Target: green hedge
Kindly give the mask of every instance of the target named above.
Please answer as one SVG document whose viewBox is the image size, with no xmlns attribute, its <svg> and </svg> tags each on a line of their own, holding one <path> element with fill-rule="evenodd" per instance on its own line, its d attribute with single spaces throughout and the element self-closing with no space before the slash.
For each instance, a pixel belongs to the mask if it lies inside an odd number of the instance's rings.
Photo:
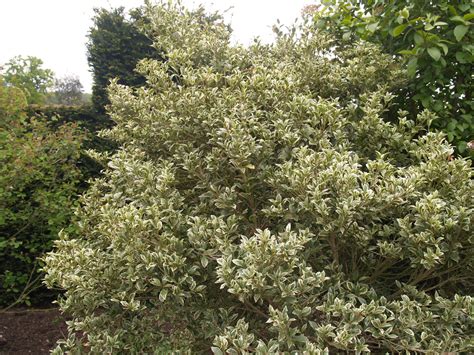
<svg viewBox="0 0 474 355">
<path fill-rule="evenodd" d="M 30 105 L 27 110 L 27 115 L 31 117 L 34 116 L 43 116 L 48 119 L 49 123 L 52 127 L 57 127 L 64 123 L 76 123 L 82 128 L 89 132 L 88 140 L 85 145 L 86 149 L 92 148 L 102 150 L 111 148 L 110 141 L 106 141 L 95 134 L 100 130 L 112 127 L 113 123 L 109 117 L 105 114 L 97 112 L 92 105 L 71 106 L 61 105 Z"/>
<path fill-rule="evenodd" d="M 72 209 L 77 203 L 77 197 L 83 176 L 77 165 L 84 134 L 75 123 L 66 123 L 52 129 L 44 118 L 37 117 L 26 120 L 16 120 L 0 126 L 0 305 L 7 305 L 19 299 L 23 302 L 30 302 L 29 294 L 35 297 L 38 302 L 44 299 L 44 290 L 41 286 L 41 275 L 37 258 L 50 249 L 59 231 L 69 225 L 73 214 Z"/>
<path fill-rule="evenodd" d="M 77 205 L 79 194 L 87 188 L 89 179 L 97 177 L 103 167 L 85 154 L 87 149 L 106 151 L 115 148 L 110 142 L 97 136 L 97 131 L 111 126 L 111 121 L 104 115 L 97 114 L 90 106 L 30 106 L 16 116 L 2 111 L 0 130 L 0 300 L 0 306 L 10 305 L 15 301 L 37 304 L 51 299 L 56 293 L 46 290 L 41 283 L 42 275 L 39 271 L 41 264 L 38 258 L 51 249 L 53 241 L 61 229 L 66 228 L 71 234 L 75 228 L 70 227 L 73 216 L 73 208 Z"/>
</svg>

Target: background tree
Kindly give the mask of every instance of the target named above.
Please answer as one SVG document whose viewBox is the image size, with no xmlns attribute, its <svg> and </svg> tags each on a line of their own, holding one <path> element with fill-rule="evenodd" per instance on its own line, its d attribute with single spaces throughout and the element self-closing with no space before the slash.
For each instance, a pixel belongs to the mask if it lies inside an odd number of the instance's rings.
<svg viewBox="0 0 474 355">
<path fill-rule="evenodd" d="M 135 71 L 135 67 L 140 60 L 146 58 L 161 58 L 157 50 L 152 47 L 152 41 L 138 29 L 144 21 L 141 9 L 133 9 L 127 14 L 123 7 L 111 10 L 103 9 L 95 9 L 94 24 L 89 33 L 88 52 L 88 59 L 93 75 L 92 100 L 94 107 L 100 112 L 104 112 L 104 107 L 108 104 L 107 89 L 111 79 L 119 78 L 119 82 L 134 87 L 143 85 L 145 81 L 144 77 Z"/>
<path fill-rule="evenodd" d="M 398 101 L 398 108 L 406 109 L 413 117 L 426 108 L 436 113 L 438 118 L 433 121 L 433 126 L 446 131 L 448 138 L 457 148 L 458 152 L 467 154 L 466 143 L 474 138 L 474 121 L 472 92 L 474 91 L 472 74 L 474 58 L 473 30 L 474 6 L 470 0 L 441 0 L 437 1 L 417 0 L 322 0 L 323 6 L 307 7 L 305 11 L 313 13 L 317 26 L 336 35 L 344 43 L 349 44 L 357 39 L 363 39 L 380 45 L 386 53 L 404 57 L 410 79 L 406 88 L 402 89 Z"/>
<path fill-rule="evenodd" d="M 28 104 L 41 104 L 45 102 L 49 89 L 53 86 L 54 80 L 54 73 L 49 69 L 44 69 L 42 60 L 33 56 L 24 57 L 20 56 L 16 56 L 3 65 L 3 77 L 6 84 L 10 85 L 23 90 L 27 98 Z"/>
<path fill-rule="evenodd" d="M 0 74 L 0 118 L 2 119 L 1 126 L 6 125 L 12 120 L 20 120 L 24 118 L 24 111 L 27 105 L 27 100 L 25 95 L 22 90 L 10 85 L 7 86 L 4 81 L 2 76 Z"/>
<path fill-rule="evenodd" d="M 66 76 L 55 80 L 54 91 L 54 101 L 59 104 L 66 105 L 80 105 L 83 101 L 83 87 L 78 77 L 76 76 Z"/>
</svg>

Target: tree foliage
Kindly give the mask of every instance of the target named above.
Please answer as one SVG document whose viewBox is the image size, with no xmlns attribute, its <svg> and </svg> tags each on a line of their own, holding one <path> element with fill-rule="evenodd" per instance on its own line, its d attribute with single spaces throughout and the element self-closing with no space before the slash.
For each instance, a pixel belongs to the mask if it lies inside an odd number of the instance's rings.
<svg viewBox="0 0 474 355">
<path fill-rule="evenodd" d="M 467 154 L 467 142 L 474 139 L 474 105 L 472 95 L 474 90 L 472 72 L 474 60 L 473 30 L 474 6 L 470 0 L 415 1 L 401 0 L 325 0 L 322 7 L 306 8 L 313 14 L 318 27 L 330 32 L 349 45 L 356 39 L 363 39 L 380 45 L 386 53 L 404 56 L 408 73 L 411 79 L 397 100 L 399 106 L 415 115 L 427 107 L 438 116 L 433 123 L 435 127 L 442 129 L 447 133 L 448 140 L 457 147 L 458 152 Z"/>
<path fill-rule="evenodd" d="M 2 74 L 4 82 L 9 85 L 17 88 L 23 90 L 29 104 L 41 104 L 45 102 L 48 90 L 53 86 L 54 78 L 54 73 L 49 69 L 44 69 L 42 60 L 36 57 L 30 56 L 26 57 L 16 56 L 4 64 Z"/>
<path fill-rule="evenodd" d="M 402 70 L 393 59 L 371 44 L 359 42 L 342 46 L 331 36 L 318 30 L 312 22 L 278 33 L 274 44 L 266 45 L 256 42 L 249 47 L 230 46 L 228 29 L 219 18 L 205 22 L 199 12 L 189 12 L 178 4 L 164 2 L 148 8 L 149 30 L 155 34 L 154 45 L 167 51 L 168 61 L 144 60 L 137 70 L 146 77 L 146 86 L 137 89 L 114 82 L 110 89 L 110 116 L 117 125 L 102 133 L 123 145 L 109 160 L 104 176 L 96 180 L 81 201 L 77 236 L 62 232 L 55 250 L 46 257 L 46 283 L 66 290 L 58 304 L 71 316 L 70 336 L 57 350 L 78 350 L 85 344 L 91 353 L 150 353 L 170 350 L 223 353 L 264 353 L 344 351 L 404 351 L 437 352 L 474 351 L 473 335 L 474 190 L 473 171 L 468 160 L 449 158 L 453 151 L 442 133 L 428 130 L 435 114 L 425 110 L 410 119 L 408 111 L 394 109 L 397 91 L 407 83 Z M 178 71 L 179 81 L 169 74 Z"/>
<path fill-rule="evenodd" d="M 138 29 L 144 20 L 140 8 L 132 10 L 127 14 L 122 7 L 115 9 L 95 9 L 94 24 L 89 33 L 88 52 L 88 59 L 93 75 L 92 100 L 95 108 L 100 112 L 104 112 L 104 108 L 109 102 L 107 95 L 107 88 L 111 79 L 118 78 L 123 84 L 135 87 L 144 84 L 145 80 L 143 76 L 134 71 L 137 64 L 143 58 L 160 58 L 156 49 L 152 48 L 152 41 Z"/>
<path fill-rule="evenodd" d="M 53 101 L 58 104 L 65 105 L 79 105 L 83 103 L 83 87 L 78 77 L 76 76 L 67 75 L 63 77 L 55 80 L 53 97 Z"/>
<path fill-rule="evenodd" d="M 13 86 L 7 86 L 4 81 L 2 76 L 0 76 L 0 117 L 8 120 L 12 120 L 20 118 L 27 105 L 26 97 L 23 91 Z"/>
</svg>

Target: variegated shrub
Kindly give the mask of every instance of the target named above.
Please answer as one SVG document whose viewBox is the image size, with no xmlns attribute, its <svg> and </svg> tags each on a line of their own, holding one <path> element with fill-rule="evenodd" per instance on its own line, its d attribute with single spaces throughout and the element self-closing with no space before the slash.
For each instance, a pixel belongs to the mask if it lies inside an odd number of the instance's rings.
<svg viewBox="0 0 474 355">
<path fill-rule="evenodd" d="M 149 31 L 157 48 L 167 53 L 167 62 L 142 61 L 137 69 L 148 79 L 145 87 L 137 89 L 111 84 L 109 112 L 117 126 L 103 133 L 123 146 L 113 157 L 99 156 L 108 163 L 103 177 L 93 183 L 77 211 L 80 236 L 63 235 L 46 259 L 47 284 L 66 290 L 60 307 L 72 317 L 69 337 L 56 351 L 71 349 L 102 353 L 158 353 L 170 350 L 223 353 L 319 353 L 337 351 L 403 351 L 438 352 L 474 350 L 473 290 L 474 196 L 473 171 L 468 161 L 451 157 L 452 150 L 441 133 L 429 131 L 432 114 L 424 111 L 412 122 L 390 102 L 406 80 L 398 65 L 371 45 L 360 43 L 342 47 L 306 23 L 289 30 L 276 29 L 277 38 L 272 45 L 256 42 L 248 47 L 231 45 L 229 30 L 218 16 L 209 16 L 201 11 L 189 12 L 176 3 L 148 5 Z"/>
</svg>

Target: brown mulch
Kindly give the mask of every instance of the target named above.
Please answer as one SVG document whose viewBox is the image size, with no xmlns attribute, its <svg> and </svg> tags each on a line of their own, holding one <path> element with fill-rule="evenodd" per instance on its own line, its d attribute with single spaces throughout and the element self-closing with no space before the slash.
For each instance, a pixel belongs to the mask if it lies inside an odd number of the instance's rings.
<svg viewBox="0 0 474 355">
<path fill-rule="evenodd" d="M 67 327 L 65 323 L 65 318 L 56 307 L 47 309 L 14 309 L 0 314 L 0 355 L 15 354 L 48 354 L 51 349 L 55 347 L 55 344 L 58 339 L 63 338 L 67 335 Z"/>
</svg>

